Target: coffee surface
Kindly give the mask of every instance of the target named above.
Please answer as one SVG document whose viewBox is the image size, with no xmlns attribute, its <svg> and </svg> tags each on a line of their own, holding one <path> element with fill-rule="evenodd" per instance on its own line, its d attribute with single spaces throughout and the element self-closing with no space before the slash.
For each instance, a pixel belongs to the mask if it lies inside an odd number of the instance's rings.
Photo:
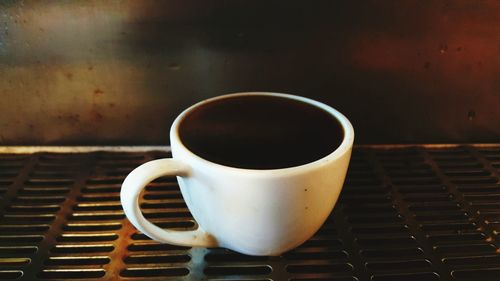
<svg viewBox="0 0 500 281">
<path fill-rule="evenodd" d="M 251 169 L 274 169 L 291 167 L 306 164 L 322 158 L 333 152 L 341 143 L 344 133 L 339 121 L 325 111 L 312 105 L 298 101 L 281 97 L 265 96 L 238 96 L 209 102 L 188 113 L 181 122 L 179 126 L 179 135 L 182 143 L 195 154 L 212 162 L 232 167 Z"/>
</svg>

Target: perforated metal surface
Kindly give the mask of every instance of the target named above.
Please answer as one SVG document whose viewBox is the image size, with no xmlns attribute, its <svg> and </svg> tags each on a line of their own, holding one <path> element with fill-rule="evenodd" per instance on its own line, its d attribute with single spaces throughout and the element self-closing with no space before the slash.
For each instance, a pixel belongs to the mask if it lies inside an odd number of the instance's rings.
<svg viewBox="0 0 500 281">
<path fill-rule="evenodd" d="M 0 279 L 34 280 L 67 279 L 96 280 L 162 280 L 170 278 L 180 280 L 364 280 L 381 281 L 406 280 L 498 280 L 500 275 L 500 185 L 499 181 L 500 147 L 483 148 L 471 146 L 448 148 L 433 148 L 416 146 L 409 148 L 357 148 L 354 153 L 345 187 L 340 200 L 330 218 L 316 235 L 299 248 L 280 257 L 259 257 L 245 256 L 222 249 L 188 248 L 156 243 L 136 231 L 124 217 L 119 201 L 120 185 L 127 173 L 144 161 L 169 156 L 161 152 L 135 153 L 116 153 L 100 152 L 77 154 L 60 154 L 0 155 Z M 173 178 L 164 178 L 149 185 L 144 193 L 141 206 L 147 218 L 164 227 L 191 228 L 195 226 Z"/>
</svg>

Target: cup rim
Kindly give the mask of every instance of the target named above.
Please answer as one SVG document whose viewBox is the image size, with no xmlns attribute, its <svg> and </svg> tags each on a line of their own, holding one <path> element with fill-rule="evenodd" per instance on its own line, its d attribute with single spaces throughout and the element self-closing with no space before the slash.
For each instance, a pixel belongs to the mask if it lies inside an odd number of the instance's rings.
<svg viewBox="0 0 500 281">
<path fill-rule="evenodd" d="M 199 162 L 221 168 L 230 169 L 238 172 L 263 174 L 264 173 L 289 172 L 293 173 L 302 170 L 308 170 L 324 164 L 331 161 L 338 159 L 351 149 L 354 141 L 354 130 L 352 125 L 348 119 L 341 113 L 337 110 L 330 106 L 318 101 L 298 95 L 270 92 L 239 92 L 212 97 L 196 103 L 189 107 L 179 114 L 172 124 L 170 132 L 171 148 L 174 143 L 192 158 Z M 341 144 L 333 151 L 329 154 L 321 158 L 305 164 L 285 168 L 267 169 L 251 169 L 234 167 L 216 163 L 199 156 L 186 147 L 180 138 L 179 133 L 179 126 L 188 114 L 197 108 L 208 103 L 218 100 L 242 96 L 265 96 L 286 98 L 306 103 L 314 106 L 325 111 L 330 114 L 341 124 L 344 134 Z"/>
</svg>

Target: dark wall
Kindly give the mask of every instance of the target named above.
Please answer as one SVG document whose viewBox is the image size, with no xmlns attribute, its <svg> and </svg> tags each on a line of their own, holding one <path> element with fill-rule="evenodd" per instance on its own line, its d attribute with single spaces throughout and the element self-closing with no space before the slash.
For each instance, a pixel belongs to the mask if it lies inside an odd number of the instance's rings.
<svg viewBox="0 0 500 281">
<path fill-rule="evenodd" d="M 287 1 L 270 3 L 264 1 L 88 1 L 0 2 L 0 144 L 168 144 L 168 129 L 174 117 L 187 106 L 208 97 L 239 91 L 271 91 L 291 93 L 311 97 L 329 104 L 346 114 L 355 127 L 358 143 L 500 142 L 500 1 Z"/>
</svg>

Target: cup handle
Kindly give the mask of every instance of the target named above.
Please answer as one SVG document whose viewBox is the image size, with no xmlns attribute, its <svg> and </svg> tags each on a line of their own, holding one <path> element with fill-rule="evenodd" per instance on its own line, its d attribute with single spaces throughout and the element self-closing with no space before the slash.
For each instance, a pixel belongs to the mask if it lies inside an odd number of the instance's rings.
<svg viewBox="0 0 500 281">
<path fill-rule="evenodd" d="M 204 231 L 199 227 L 195 230 L 183 231 L 163 229 L 146 220 L 141 211 L 139 205 L 139 196 L 143 188 L 152 181 L 157 178 L 163 176 L 175 176 L 188 177 L 190 173 L 190 167 L 177 160 L 168 158 L 164 159 L 154 160 L 141 165 L 132 171 L 125 179 L 122 185 L 120 196 L 124 212 L 130 222 L 139 230 L 152 239 L 160 242 L 182 246 L 214 247 L 218 246 L 216 240 L 209 234 Z"/>
</svg>

